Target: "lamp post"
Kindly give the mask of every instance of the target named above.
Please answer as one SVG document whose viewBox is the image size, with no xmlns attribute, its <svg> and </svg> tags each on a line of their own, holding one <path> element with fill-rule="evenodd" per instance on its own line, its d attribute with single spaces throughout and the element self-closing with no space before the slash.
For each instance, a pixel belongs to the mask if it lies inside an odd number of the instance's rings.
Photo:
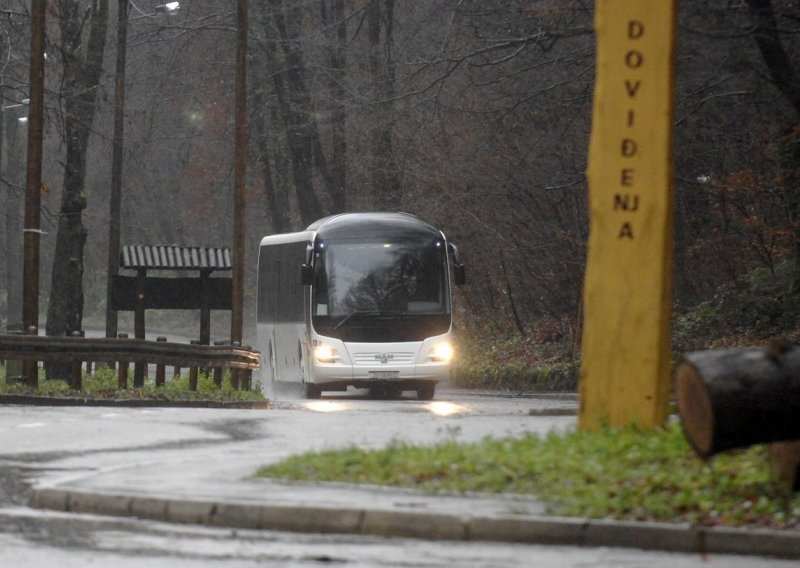
<svg viewBox="0 0 800 568">
<path fill-rule="evenodd" d="M 143 18 L 161 13 L 172 14 L 180 8 L 179 1 L 155 6 L 155 13 L 150 14 L 143 12 L 130 0 L 118 0 L 118 7 L 115 82 L 111 187 L 109 206 L 109 236 L 107 266 L 106 325 L 106 338 L 116 338 L 118 329 L 118 313 L 112 307 L 113 281 L 119 270 L 120 239 L 121 229 L 121 207 L 125 98 L 125 77 L 127 32 L 129 17 L 129 7 L 133 7 Z"/>
<path fill-rule="evenodd" d="M 22 333 L 23 329 L 22 320 L 22 288 L 21 275 L 15 267 L 16 263 L 21 262 L 22 240 L 22 223 L 20 216 L 22 197 L 8 191 L 3 231 L 5 231 L 6 247 L 5 253 L 7 270 L 4 278 L 7 292 L 6 311 L 6 330 Z M 20 180 L 21 166 L 25 161 L 22 155 L 22 146 L 19 142 L 19 131 L 27 125 L 27 113 L 7 123 L 6 118 L 15 116 L 17 111 L 5 112 L 11 109 L 27 108 L 28 99 L 24 99 L 19 103 L 0 106 L 0 149 L 3 155 L 7 154 L 5 174 L 11 184 L 21 186 L 25 183 Z M 22 374 L 21 363 L 19 369 L 8 376 L 17 376 Z"/>
<path fill-rule="evenodd" d="M 107 280 L 106 331 L 106 337 L 113 338 L 117 337 L 118 320 L 117 311 L 112 308 L 113 278 L 119 270 L 120 228 L 121 195 L 123 145 L 126 49 L 128 20 L 128 0 L 118 0 L 117 41 L 116 50 L 115 87 L 113 134 L 111 186 L 109 209 L 109 236 L 107 264 L 108 268 Z"/>
</svg>

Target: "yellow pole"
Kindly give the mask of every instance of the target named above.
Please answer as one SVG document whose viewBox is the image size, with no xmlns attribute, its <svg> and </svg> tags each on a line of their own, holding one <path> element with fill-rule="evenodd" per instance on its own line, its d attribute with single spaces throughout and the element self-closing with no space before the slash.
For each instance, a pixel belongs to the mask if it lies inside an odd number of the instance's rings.
<svg viewBox="0 0 800 568">
<path fill-rule="evenodd" d="M 672 133 L 676 0 L 597 0 L 595 18 L 597 38 L 597 70 L 588 171 L 591 221 L 586 278 L 584 285 L 584 323 L 580 385 L 580 427 L 619 426 L 635 423 L 643 427 L 657 427 L 666 421 L 670 383 L 670 353 L 669 334 L 673 198 L 672 179 Z"/>
</svg>

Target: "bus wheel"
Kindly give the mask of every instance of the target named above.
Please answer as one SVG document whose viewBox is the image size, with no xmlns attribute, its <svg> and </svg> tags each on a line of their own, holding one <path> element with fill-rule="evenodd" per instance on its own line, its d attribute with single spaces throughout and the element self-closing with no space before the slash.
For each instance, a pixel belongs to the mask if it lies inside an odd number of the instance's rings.
<svg viewBox="0 0 800 568">
<path fill-rule="evenodd" d="M 303 382 L 303 390 L 305 398 L 310 399 L 319 399 L 321 395 L 321 388 L 313 383 Z"/>
<path fill-rule="evenodd" d="M 418 400 L 431 400 L 434 398 L 436 385 L 433 381 L 420 386 L 416 389 L 417 395 Z"/>
</svg>

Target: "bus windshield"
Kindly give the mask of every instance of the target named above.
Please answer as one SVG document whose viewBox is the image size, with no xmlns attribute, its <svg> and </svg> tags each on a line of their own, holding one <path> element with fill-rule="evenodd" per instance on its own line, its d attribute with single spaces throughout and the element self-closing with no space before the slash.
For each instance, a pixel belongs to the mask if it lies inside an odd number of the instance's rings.
<svg viewBox="0 0 800 568">
<path fill-rule="evenodd" d="M 445 332 L 449 329 L 450 302 L 447 285 L 447 269 L 444 243 L 440 240 L 426 240 L 335 242 L 321 242 L 316 248 L 312 311 L 313 323 L 320 333 L 353 341 L 376 340 L 376 335 L 384 341 L 406 341 Z"/>
</svg>

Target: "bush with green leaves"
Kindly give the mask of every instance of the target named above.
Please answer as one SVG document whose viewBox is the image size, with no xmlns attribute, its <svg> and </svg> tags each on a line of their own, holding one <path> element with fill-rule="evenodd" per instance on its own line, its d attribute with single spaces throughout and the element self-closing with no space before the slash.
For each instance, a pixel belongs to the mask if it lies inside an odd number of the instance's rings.
<svg viewBox="0 0 800 568">
<path fill-rule="evenodd" d="M 487 329 L 482 332 L 461 332 L 458 336 L 457 356 L 451 371 L 451 377 L 454 385 L 463 388 L 520 391 L 576 391 L 580 362 L 571 359 L 559 344 L 552 342 L 543 345 L 534 335 L 500 334 Z"/>
<path fill-rule="evenodd" d="M 710 298 L 677 317 L 673 329 L 673 345 L 677 351 L 684 351 L 722 347 L 734 344 L 762 342 L 768 338 L 796 333 L 796 323 L 800 315 L 800 296 L 791 289 L 794 265 L 791 261 L 779 265 L 773 270 L 759 268 L 751 271 L 734 281 L 719 287 Z"/>
</svg>

